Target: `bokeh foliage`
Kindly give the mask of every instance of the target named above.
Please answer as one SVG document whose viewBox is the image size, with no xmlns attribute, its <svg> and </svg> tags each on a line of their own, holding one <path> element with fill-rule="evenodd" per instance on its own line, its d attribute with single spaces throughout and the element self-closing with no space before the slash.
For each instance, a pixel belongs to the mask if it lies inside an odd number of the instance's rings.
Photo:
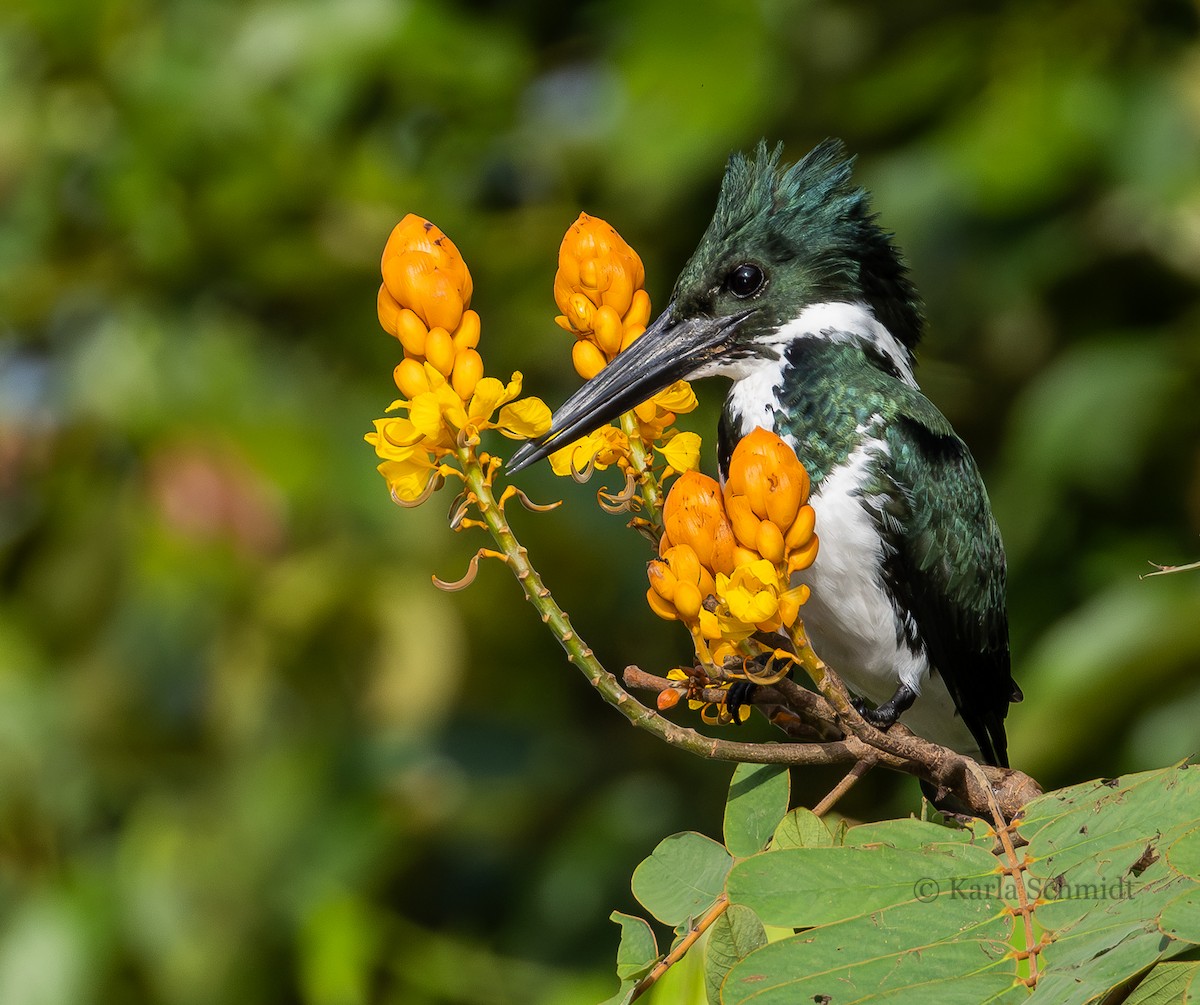
<svg viewBox="0 0 1200 1005">
<path fill-rule="evenodd" d="M 409 210 L 433 219 L 454 238 L 474 272 L 488 372 L 525 371 L 528 390 L 557 403 L 574 383 L 550 293 L 559 237 L 581 209 L 608 218 L 643 255 L 657 306 L 705 225 L 727 153 L 767 135 L 798 155 L 827 134 L 847 139 L 887 226 L 899 234 L 933 322 L 920 379 L 977 453 L 1008 545 L 1015 668 L 1028 700 L 1010 716 L 1013 760 L 1049 786 L 1165 765 L 1200 748 L 1200 576 L 1138 580 L 1148 561 L 1189 562 L 1200 552 L 1200 14 L 1187 0 L 949 3 L 938 0 L 695 0 L 603 0 L 581 5 L 364 0 L 273 2 L 11 0 L 0 15 L 0 1002 L 588 1003 L 612 992 L 613 908 L 629 910 L 632 867 L 672 830 L 719 832 L 728 770 L 660 747 L 599 706 L 497 566 L 462 595 L 437 594 L 428 574 L 456 577 L 473 544 L 446 531 L 440 502 L 406 513 L 388 503 L 361 434 L 388 399 L 396 348 L 373 319 L 378 256 L 392 223 Z M 663 670 L 687 644 L 643 609 L 645 548 L 583 490 L 538 471 L 522 481 L 535 497 L 567 496 L 565 508 L 519 527 L 549 585 L 611 669 L 635 660 Z M 866 819 L 915 807 L 914 788 L 882 775 L 863 784 L 844 810 Z M 721 390 L 705 388 L 707 408 L 692 427 L 710 434 Z M 795 780 L 801 799 L 829 783 L 818 774 Z"/>
</svg>

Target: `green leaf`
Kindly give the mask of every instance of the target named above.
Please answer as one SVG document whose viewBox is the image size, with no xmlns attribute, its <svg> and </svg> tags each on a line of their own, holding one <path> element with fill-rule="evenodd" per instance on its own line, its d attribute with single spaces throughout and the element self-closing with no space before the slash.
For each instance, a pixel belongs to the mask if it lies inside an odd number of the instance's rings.
<svg viewBox="0 0 1200 1005">
<path fill-rule="evenodd" d="M 1194 807 L 1200 799 L 1200 771 L 1194 766 L 1180 765 L 1105 781 L 1090 782 L 1047 794 L 1027 805 L 1019 831 L 1029 842 L 1023 852 L 1028 862 L 1027 885 L 1046 901 L 1038 906 L 1034 919 L 1054 936 L 1039 958 L 1044 971 L 1031 1001 L 1051 1005 L 1083 1005 L 1152 965 L 1190 950 L 1190 942 L 1174 938 L 1168 926 L 1189 924 L 1186 898 L 1198 889 L 1196 881 L 1173 868 L 1165 851 L 1180 842 L 1178 856 L 1186 867 L 1191 859 L 1189 832 L 1195 828 Z"/>
<path fill-rule="evenodd" d="M 742 858 L 756 854 L 762 850 L 787 812 L 790 795 L 790 773 L 786 766 L 774 765 L 738 764 L 732 777 L 724 820 L 724 836 L 727 848 L 734 857 Z"/>
<path fill-rule="evenodd" d="M 635 897 L 657 920 L 674 927 L 696 917 L 722 893 L 732 860 L 725 848 L 716 842 L 695 832 L 683 832 L 664 839 L 650 856 L 635 869 L 631 885 Z"/>
<path fill-rule="evenodd" d="M 1178 872 L 1200 882 L 1200 826 L 1187 831 L 1169 846 L 1167 854 L 1171 867 Z"/>
<path fill-rule="evenodd" d="M 1195 944 L 1200 944 L 1200 887 L 1193 887 L 1167 903 L 1159 916 L 1159 929 L 1168 937 Z"/>
<path fill-rule="evenodd" d="M 720 991 L 722 983 L 731 968 L 753 951 L 767 944 L 767 935 L 761 921 L 753 911 L 743 905 L 731 905 L 717 919 L 709 930 L 705 963 L 705 984 L 709 1005 L 720 1005 Z"/>
<path fill-rule="evenodd" d="M 949 846 L 945 849 L 918 851 L 877 845 L 863 848 L 847 847 L 799 848 L 774 851 L 736 863 L 729 876 L 728 891 L 732 901 L 752 907 L 768 926 L 807 927 L 839 921 L 906 902 L 944 900 L 959 906 L 987 899 L 954 894 L 998 887 L 997 863 L 989 850 L 969 845 Z M 1002 902 L 997 894 L 991 901 Z"/>
<path fill-rule="evenodd" d="M 620 988 L 614 996 L 606 1001 L 603 1005 L 627 1005 L 634 989 L 643 976 L 649 972 L 658 960 L 659 954 L 654 932 L 648 922 L 638 917 L 613 911 L 609 919 L 621 926 L 621 938 L 617 953 L 616 968 L 617 975 L 621 982 Z"/>
<path fill-rule="evenodd" d="M 849 846 L 862 846 L 883 844 L 898 848 L 914 849 L 946 843 L 958 844 L 969 843 L 974 837 L 973 831 L 965 828 L 951 827 L 909 818 L 869 823 L 851 827 L 846 831 L 842 844 Z"/>
<path fill-rule="evenodd" d="M 1189 993 L 1193 987 L 1200 987 L 1197 979 L 1200 974 L 1200 961 L 1170 961 L 1154 967 L 1125 1000 L 1125 1005 L 1182 1005 L 1189 1000 Z"/>
<path fill-rule="evenodd" d="M 772 838 L 770 848 L 775 851 L 793 848 L 830 846 L 833 842 L 833 838 L 826 824 L 809 809 L 804 807 L 799 807 L 788 812 L 777 827 Z"/>
<path fill-rule="evenodd" d="M 992 1004 L 1022 1001 L 1028 993 L 1014 985 L 1009 941 L 1013 922 L 997 902 L 985 913 L 977 902 L 949 901 L 935 904 L 909 903 L 810 931 L 760 948 L 734 967 L 722 986 L 723 1004 L 786 1005 L 816 1001 L 867 1003 L 884 1002 L 919 1002 L 923 1005 L 960 1005 L 986 1001 Z M 961 909 L 951 915 L 955 903 Z"/>
</svg>

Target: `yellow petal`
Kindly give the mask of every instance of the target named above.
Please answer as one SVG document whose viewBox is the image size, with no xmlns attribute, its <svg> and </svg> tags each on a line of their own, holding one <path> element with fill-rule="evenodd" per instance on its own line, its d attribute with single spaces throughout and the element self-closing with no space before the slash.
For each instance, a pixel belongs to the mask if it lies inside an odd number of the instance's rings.
<svg viewBox="0 0 1200 1005">
<path fill-rule="evenodd" d="M 497 378 L 484 376 L 478 381 L 471 399 L 468 410 L 472 422 L 481 425 L 489 421 L 494 411 L 501 403 L 504 398 L 505 387 Z"/>
<path fill-rule="evenodd" d="M 443 412 L 435 392 L 424 392 L 413 398 L 409 412 L 409 419 L 413 426 L 422 436 L 436 440 L 441 436 L 444 428 Z"/>
<path fill-rule="evenodd" d="M 391 492 L 400 499 L 410 501 L 420 497 L 437 471 L 425 454 L 423 458 L 425 462 L 416 461 L 407 463 L 387 460 L 376 468 L 385 479 Z"/>
<path fill-rule="evenodd" d="M 528 397 L 503 406 L 500 411 L 497 427 L 502 434 L 512 439 L 527 439 L 543 435 L 551 428 L 551 411 L 545 403 L 536 397 Z"/>
<path fill-rule="evenodd" d="M 674 383 L 651 399 L 657 405 L 666 411 L 678 413 L 687 413 L 693 411 L 697 406 L 697 399 L 689 384 L 682 380 Z"/>
<path fill-rule="evenodd" d="M 701 441 L 699 434 L 691 432 L 678 432 L 662 448 L 656 448 L 663 456 L 672 469 L 680 473 L 698 469 Z"/>
</svg>

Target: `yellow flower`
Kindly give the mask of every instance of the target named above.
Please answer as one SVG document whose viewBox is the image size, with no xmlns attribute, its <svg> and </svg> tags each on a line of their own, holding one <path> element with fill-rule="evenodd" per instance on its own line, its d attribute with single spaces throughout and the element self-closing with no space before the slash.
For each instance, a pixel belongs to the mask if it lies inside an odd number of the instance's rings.
<svg viewBox="0 0 1200 1005">
<path fill-rule="evenodd" d="M 555 321 L 576 337 L 571 360 L 582 379 L 591 379 L 644 332 L 651 313 L 651 302 L 644 288 L 645 270 L 638 255 L 608 222 L 583 213 L 567 230 L 559 250 L 559 265 L 554 284 L 554 297 L 562 313 Z M 637 422 L 637 435 L 646 449 L 670 439 L 676 415 L 695 409 L 697 400 L 686 382 L 680 381 L 632 410 Z M 582 439 L 551 456 L 552 470 L 561 475 L 585 469 L 590 461 L 598 470 L 630 459 L 630 444 L 623 434 L 619 442 L 611 433 L 598 433 Z M 687 462 L 691 444 L 686 440 L 675 446 L 674 460 L 668 457 L 668 475 L 695 467 L 696 461 Z"/>
<path fill-rule="evenodd" d="M 508 384 L 484 375 L 483 361 L 476 348 L 480 337 L 480 316 L 468 308 L 473 289 L 470 274 L 454 243 L 431 223 L 410 213 L 392 230 L 381 259 L 383 282 L 376 300 L 380 324 L 400 341 L 405 356 L 392 373 L 401 396 L 388 410 L 407 409 L 407 416 L 375 420 L 375 430 L 365 437 L 384 461 L 378 466 L 396 498 L 406 501 L 419 499 L 439 470 L 442 458 L 464 447 L 472 450 L 482 432 L 492 428 L 513 439 L 539 437 L 550 429 L 550 409 L 537 398 L 518 399 L 522 376 L 515 372 Z"/>
<path fill-rule="evenodd" d="M 376 453 L 383 461 L 378 467 L 394 496 L 404 501 L 412 501 L 422 494 L 437 470 L 437 453 L 430 450 L 423 435 L 410 420 L 401 416 L 374 420 L 375 431 L 366 434 L 365 439 L 375 447 Z"/>
<path fill-rule="evenodd" d="M 603 470 L 629 456 L 629 442 L 624 433 L 612 425 L 605 425 L 550 455 L 549 459 L 553 472 L 560 476 L 569 476 L 573 473 L 581 473 L 591 466 L 599 470 Z"/>
</svg>

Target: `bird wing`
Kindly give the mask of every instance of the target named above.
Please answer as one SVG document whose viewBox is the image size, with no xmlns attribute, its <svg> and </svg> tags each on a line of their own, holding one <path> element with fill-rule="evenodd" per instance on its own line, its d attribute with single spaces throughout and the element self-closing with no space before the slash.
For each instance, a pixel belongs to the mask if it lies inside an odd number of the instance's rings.
<svg viewBox="0 0 1200 1005">
<path fill-rule="evenodd" d="M 912 613 L 901 629 L 913 646 L 924 643 L 933 671 L 940 674 L 963 720 L 989 763 L 1008 766 L 1004 721 L 1010 702 L 1021 696 L 1011 677 L 1006 600 L 1006 569 L 1002 542 L 974 459 L 945 418 L 928 400 L 914 390 L 910 403 L 886 427 L 889 456 L 882 475 L 893 483 L 880 494 L 886 500 L 881 516 L 899 532 L 887 535 L 894 544 L 884 563 L 885 582 L 900 611 Z"/>
</svg>

